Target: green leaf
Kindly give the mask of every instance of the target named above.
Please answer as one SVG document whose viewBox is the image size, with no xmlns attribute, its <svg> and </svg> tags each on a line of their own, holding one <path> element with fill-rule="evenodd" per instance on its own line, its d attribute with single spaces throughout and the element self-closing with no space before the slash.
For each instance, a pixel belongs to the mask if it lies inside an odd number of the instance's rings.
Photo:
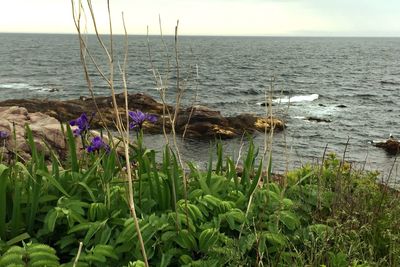
<svg viewBox="0 0 400 267">
<path fill-rule="evenodd" d="M 87 245 L 94 235 L 101 229 L 104 224 L 101 222 L 95 221 L 97 222 L 94 222 L 87 232 L 83 241 L 83 244 L 86 245 Z"/>
<path fill-rule="evenodd" d="M 211 192 L 211 191 L 207 184 L 206 177 L 201 177 L 199 180 L 200 188 L 203 190 L 204 194 L 209 194 L 210 196 Z"/>
<path fill-rule="evenodd" d="M 70 196 L 57 180 L 49 173 L 44 170 L 40 169 L 36 171 L 36 174 L 44 177 L 55 187 L 62 193 L 66 196 L 69 197 L 71 197 Z"/>
<path fill-rule="evenodd" d="M 45 222 L 49 231 L 49 232 L 53 232 L 55 228 L 55 224 L 58 217 L 58 211 L 55 209 L 53 209 L 49 211 L 45 219 Z"/>
<path fill-rule="evenodd" d="M 281 211 L 279 215 L 279 218 L 282 223 L 290 230 L 294 230 L 300 225 L 300 221 L 296 214 L 293 213 L 289 211 Z"/>
<path fill-rule="evenodd" d="M 0 238 L 4 240 L 6 239 L 6 221 L 7 203 L 6 192 L 7 194 L 8 174 L 8 167 L 2 164 L 0 164 Z"/>
<path fill-rule="evenodd" d="M 93 255 L 97 256 L 98 255 L 104 256 L 105 257 L 112 258 L 116 260 L 118 260 L 118 255 L 114 252 L 114 248 L 112 246 L 108 245 L 96 245 L 94 249 L 93 250 Z"/>
<path fill-rule="evenodd" d="M 319 236 L 321 237 L 325 237 L 328 234 L 332 234 L 333 232 L 332 226 L 331 228 L 330 226 L 323 224 L 312 224 L 314 225 L 310 225 L 308 228 L 310 231 L 315 233 Z"/>
<path fill-rule="evenodd" d="M 24 257 L 23 250 L 19 252 L 11 252 L 9 249 L 0 259 L 0 265 L 1 267 L 14 266 L 19 266 L 24 267 L 25 265 L 23 261 L 23 255 Z"/>
<path fill-rule="evenodd" d="M 91 189 L 86 183 L 82 182 L 78 182 L 77 184 L 84 188 L 88 193 L 91 198 L 92 202 L 97 202 L 97 201 L 92 190 Z"/>
<path fill-rule="evenodd" d="M 187 204 L 189 213 L 192 218 L 193 221 L 197 221 L 198 220 L 202 221 L 204 218 L 203 214 L 197 206 L 193 204 Z"/>
<path fill-rule="evenodd" d="M 223 157 L 223 149 L 222 144 L 221 142 L 217 142 L 217 148 L 216 146 L 217 154 L 217 158 L 216 169 L 216 173 L 220 175 L 222 174 Z"/>
<path fill-rule="evenodd" d="M 75 138 L 73 134 L 72 130 L 69 124 L 67 124 L 67 142 L 69 149 L 69 158 L 71 165 L 71 170 L 78 173 L 79 171 L 79 166 L 76 151 L 76 147 Z"/>
<path fill-rule="evenodd" d="M 212 168 L 213 164 L 212 160 L 213 160 L 211 149 L 210 150 L 210 155 L 208 165 L 208 169 L 206 177 L 206 182 L 207 186 L 211 185 Z"/>
<path fill-rule="evenodd" d="M 105 256 L 101 255 L 87 254 L 89 255 L 84 256 L 83 258 L 85 261 L 101 263 L 106 263 L 107 260 Z"/>
<path fill-rule="evenodd" d="M 11 239 L 6 242 L 7 246 L 11 246 L 22 241 L 26 239 L 29 239 L 30 237 L 30 235 L 29 234 L 25 232 L 25 233 L 19 235 Z"/>
<path fill-rule="evenodd" d="M 68 234 L 75 233 L 73 232 L 85 231 L 91 228 L 92 227 L 96 227 L 93 222 L 86 222 L 88 223 L 84 223 L 78 224 L 74 226 L 69 229 Z"/>
<path fill-rule="evenodd" d="M 176 239 L 175 240 L 177 244 L 183 248 L 187 249 L 196 250 L 197 248 L 197 243 L 195 238 L 194 237 L 188 230 L 184 229 L 180 231 Z"/>
<path fill-rule="evenodd" d="M 281 233 L 263 232 L 262 234 L 266 239 L 268 242 L 275 246 L 282 247 L 286 245 L 286 239 L 285 235 L 281 234 Z"/>
<path fill-rule="evenodd" d="M 176 237 L 177 236 L 177 232 L 175 231 L 167 231 L 163 233 L 162 233 L 161 237 L 161 241 L 166 242 L 170 242 L 168 241 Z"/>
<path fill-rule="evenodd" d="M 258 184 L 262 173 L 263 163 L 262 165 L 262 160 L 260 160 L 259 166 L 256 174 L 253 178 L 252 182 L 248 190 L 247 196 L 249 199 L 251 195 L 252 195 Z"/>
<path fill-rule="evenodd" d="M 207 252 L 218 240 L 218 230 L 217 230 L 214 228 L 211 228 L 203 230 L 199 237 L 199 247 L 201 251 Z"/>
</svg>

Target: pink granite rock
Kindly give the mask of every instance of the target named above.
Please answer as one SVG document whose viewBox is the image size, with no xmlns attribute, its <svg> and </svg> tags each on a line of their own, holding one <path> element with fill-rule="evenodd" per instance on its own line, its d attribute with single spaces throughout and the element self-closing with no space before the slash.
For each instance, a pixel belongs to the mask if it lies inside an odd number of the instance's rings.
<svg viewBox="0 0 400 267">
<path fill-rule="evenodd" d="M 12 106 L 10 107 L 0 107 L 0 130 L 9 134 L 9 136 L 3 140 L 0 141 L 1 149 L 0 151 L 5 159 L 15 154 L 15 153 L 25 159 L 30 158 L 30 149 L 26 141 L 26 125 L 29 125 L 34 137 L 34 141 L 38 150 L 44 152 L 46 157 L 51 157 L 49 146 L 58 154 L 65 153 L 66 148 L 66 144 L 64 136 L 62 132 L 60 122 L 56 119 L 40 112 L 33 113 L 29 113 L 25 108 L 21 107 Z"/>
</svg>

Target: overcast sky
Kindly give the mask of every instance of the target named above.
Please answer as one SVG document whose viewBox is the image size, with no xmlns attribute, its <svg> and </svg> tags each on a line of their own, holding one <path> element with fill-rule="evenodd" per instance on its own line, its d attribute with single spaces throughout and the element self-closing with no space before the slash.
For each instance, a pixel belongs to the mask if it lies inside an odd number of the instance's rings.
<svg viewBox="0 0 400 267">
<path fill-rule="evenodd" d="M 176 22 L 179 18 L 179 31 L 181 35 L 242 35 L 309 36 L 400 36 L 400 0 L 110 0 L 115 34 L 123 31 L 120 12 L 124 11 L 128 34 L 146 34 L 146 27 L 149 26 L 150 34 L 159 34 L 158 16 L 161 16 L 164 34 L 172 34 Z M 72 17 L 70 0 L 2 0 L 0 11 L 0 32 L 22 32 L 75 33 Z M 92 0 L 101 30 L 105 32 L 107 14 L 105 7 L 106 0 Z"/>
</svg>

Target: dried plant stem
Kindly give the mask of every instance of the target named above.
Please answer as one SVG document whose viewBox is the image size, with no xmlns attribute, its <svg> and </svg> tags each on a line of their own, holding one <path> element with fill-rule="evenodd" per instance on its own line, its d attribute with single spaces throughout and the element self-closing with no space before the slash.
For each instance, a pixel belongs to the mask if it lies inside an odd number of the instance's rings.
<svg viewBox="0 0 400 267">
<path fill-rule="evenodd" d="M 166 114 L 167 112 L 170 119 L 171 115 L 166 103 L 165 96 L 165 90 L 167 87 L 167 80 L 165 83 L 163 78 L 161 75 L 155 67 L 152 59 L 152 55 L 150 47 L 149 32 L 148 26 L 147 29 L 147 42 L 148 54 L 152 72 L 153 74 L 154 80 L 155 78 L 157 88 L 159 88 L 160 96 L 163 106 L 163 114 L 162 118 L 163 128 L 163 134 L 167 145 L 169 144 L 169 140 L 166 129 Z M 160 26 L 161 37 L 162 35 L 162 30 L 161 25 Z M 169 59 L 168 62 L 167 69 L 169 69 Z M 161 24 L 161 20 L 160 18 L 160 23 Z"/>
<path fill-rule="evenodd" d="M 80 257 L 83 246 L 83 242 L 79 242 L 79 246 L 77 254 L 73 264 L 73 267 L 76 267 Z"/>
<path fill-rule="evenodd" d="M 317 206 L 318 209 L 321 209 L 321 183 L 322 175 L 325 159 L 328 146 L 328 144 L 326 144 L 323 154 L 322 160 L 318 176 L 318 187 Z"/>
<path fill-rule="evenodd" d="M 125 110 L 127 122 L 126 127 L 122 124 L 122 119 L 119 113 L 114 86 L 114 67 L 113 44 L 113 38 L 110 5 L 110 0 L 107 1 L 107 6 L 109 22 L 110 40 L 110 52 L 106 47 L 98 31 L 96 20 L 91 0 L 87 0 L 87 2 L 91 16 L 97 39 L 107 56 L 110 75 L 108 78 L 103 73 L 93 57 L 90 56 L 97 70 L 103 79 L 108 83 L 111 93 L 115 119 L 115 125 L 121 137 L 123 145 L 126 163 L 128 190 L 128 205 L 133 218 L 140 245 L 145 266 L 149 266 L 143 240 L 141 233 L 138 219 L 136 213 L 134 200 L 133 196 L 134 194 L 133 190 L 132 173 L 129 154 L 129 127 L 128 100 L 126 77 L 126 66 L 128 50 L 126 29 L 125 24 L 124 17 L 122 17 L 125 31 L 125 55 L 123 67 L 120 68 L 124 85 L 125 106 Z M 82 36 L 80 29 L 80 17 L 82 10 L 82 2 L 79 0 L 79 17 L 76 18 L 75 13 L 74 0 L 71 0 L 72 4 L 74 21 L 79 35 L 81 47 L 81 56 L 85 52 L 89 53 L 89 50 Z M 89 85 L 89 90 L 93 96 L 94 96 L 88 72 L 87 63 L 83 55 L 83 61 L 84 69 Z M 112 143 L 115 148 L 113 141 L 112 139 Z"/>
<path fill-rule="evenodd" d="M 179 61 L 178 38 L 178 33 L 179 19 L 175 28 L 175 48 L 176 70 L 176 78 L 177 80 L 176 85 L 177 93 L 176 98 L 175 111 L 174 116 L 171 122 L 172 130 L 173 143 L 175 148 L 179 163 L 183 171 L 184 167 L 179 147 L 177 143 L 176 126 L 176 121 L 180 108 L 181 100 L 183 96 L 184 91 L 180 84 L 180 66 Z M 189 230 L 189 214 L 188 207 L 187 180 L 186 173 L 184 170 L 182 173 L 183 186 L 184 192 L 185 208 L 186 222 Z"/>
<path fill-rule="evenodd" d="M 93 88 L 93 84 L 90 77 L 88 69 L 88 65 L 86 59 L 86 55 L 90 55 L 89 56 L 96 67 L 97 71 L 102 74 L 102 73 L 96 62 L 88 50 L 86 42 L 82 35 L 80 23 L 81 21 L 81 17 L 84 12 L 81 0 L 79 0 L 78 17 L 76 16 L 75 5 L 75 0 L 71 0 L 72 6 L 72 13 L 75 26 L 78 33 L 79 40 L 80 44 L 80 56 L 83 67 L 85 79 L 87 83 L 88 89 L 94 103 L 96 111 L 97 111 L 100 117 L 100 121 L 101 121 L 108 134 L 111 134 L 104 119 L 103 115 L 98 106 L 94 93 Z M 114 145 L 113 141 L 111 145 Z"/>
<path fill-rule="evenodd" d="M 266 170 L 266 179 L 267 179 L 266 183 L 268 187 L 268 185 L 270 177 L 269 176 L 269 171 L 268 171 L 270 167 L 272 154 L 272 144 L 274 128 L 272 113 L 272 98 L 273 84 L 271 83 L 269 96 L 267 100 L 267 93 L 265 93 L 266 109 L 266 113 L 267 117 L 271 117 L 270 118 L 269 130 L 267 122 L 265 125 L 264 134 L 264 149 L 262 158 L 261 162 L 264 162 L 267 153 L 269 150 L 269 158 Z M 257 190 L 258 186 L 257 185 L 251 193 L 248 201 L 246 210 L 245 215 L 247 217 L 251 207 L 253 199 L 254 194 Z M 239 240 L 241 237 L 244 226 L 244 222 L 241 226 L 241 229 L 239 235 Z M 258 178 L 257 184 L 260 184 L 261 178 L 262 180 L 263 175 L 261 174 Z M 268 135 L 268 129 L 270 134 Z M 269 105 L 266 104 L 269 103 Z"/>
</svg>

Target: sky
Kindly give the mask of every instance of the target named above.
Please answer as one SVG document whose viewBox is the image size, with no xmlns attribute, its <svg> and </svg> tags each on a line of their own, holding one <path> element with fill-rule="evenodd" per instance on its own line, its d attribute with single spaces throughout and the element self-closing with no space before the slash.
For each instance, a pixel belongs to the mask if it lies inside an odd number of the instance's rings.
<svg viewBox="0 0 400 267">
<path fill-rule="evenodd" d="M 162 24 L 163 34 L 173 34 L 178 19 L 179 21 L 179 35 L 222 35 L 255 36 L 400 36 L 400 0 L 110 0 L 113 29 L 113 33 L 123 33 L 122 14 L 123 11 L 128 34 L 146 34 L 148 26 L 150 34 L 159 34 L 159 16 Z M 72 33 L 76 33 L 72 17 L 71 0 L 3 0 L 0 9 L 0 32 Z M 92 0 L 95 14 L 100 32 L 104 33 L 108 32 L 106 0 Z M 90 21 L 86 24 L 89 32 L 93 32 Z M 86 16 L 90 18 L 88 11 Z"/>
</svg>

